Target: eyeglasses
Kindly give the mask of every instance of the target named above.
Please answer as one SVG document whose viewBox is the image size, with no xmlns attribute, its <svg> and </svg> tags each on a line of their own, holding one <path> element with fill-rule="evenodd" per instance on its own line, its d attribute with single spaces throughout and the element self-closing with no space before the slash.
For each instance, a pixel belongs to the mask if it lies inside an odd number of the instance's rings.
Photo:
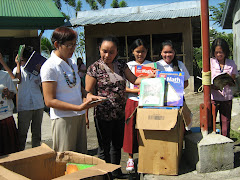
<svg viewBox="0 0 240 180">
<path fill-rule="evenodd" d="M 73 48 L 75 48 L 77 44 L 62 44 L 65 46 L 70 49 Z"/>
</svg>

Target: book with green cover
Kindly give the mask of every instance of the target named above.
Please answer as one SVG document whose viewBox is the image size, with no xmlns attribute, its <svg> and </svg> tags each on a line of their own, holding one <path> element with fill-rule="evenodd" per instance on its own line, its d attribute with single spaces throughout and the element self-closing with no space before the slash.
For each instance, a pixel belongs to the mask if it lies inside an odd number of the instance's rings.
<svg viewBox="0 0 240 180">
<path fill-rule="evenodd" d="M 147 67 L 151 67 L 153 69 L 157 69 L 157 65 L 156 62 L 154 62 L 152 63 L 144 64 L 143 66 Z"/>
<path fill-rule="evenodd" d="M 18 54 L 18 58 L 17 59 L 19 63 L 21 60 L 21 58 L 23 54 L 25 47 L 25 45 L 21 45 L 19 47 Z"/>
<path fill-rule="evenodd" d="M 140 87 L 139 104 L 139 106 L 164 106 L 164 98 L 165 82 L 164 78 L 148 78 L 146 79 L 142 79 Z"/>
<path fill-rule="evenodd" d="M 78 170 L 82 170 L 87 168 L 95 166 L 96 165 L 89 164 L 85 164 L 71 163 L 67 163 L 66 166 L 71 165 L 76 165 L 78 169 Z"/>
</svg>

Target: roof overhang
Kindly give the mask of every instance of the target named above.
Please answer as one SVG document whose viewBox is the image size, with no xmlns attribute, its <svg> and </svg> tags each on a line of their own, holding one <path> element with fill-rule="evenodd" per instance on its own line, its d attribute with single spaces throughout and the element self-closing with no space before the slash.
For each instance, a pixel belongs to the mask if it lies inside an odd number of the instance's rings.
<svg viewBox="0 0 240 180">
<path fill-rule="evenodd" d="M 1 21 L 0 29 L 37 29 L 42 30 L 51 29 L 55 29 L 56 27 L 63 26 L 64 24 L 64 19 L 66 18 L 51 17 L 53 18 L 39 17 L 0 17 L 0 23 Z"/>
<path fill-rule="evenodd" d="M 52 0 L 0 0 L 0 29 L 38 29 L 42 30 L 49 29 L 54 29 L 57 27 L 64 25 L 65 21 L 64 23 L 65 18 L 56 6 Z"/>
<path fill-rule="evenodd" d="M 113 8 L 94 11 L 81 11 L 77 13 L 77 18 L 71 19 L 69 24 L 66 26 L 85 26 L 103 24 L 109 24 L 126 22 L 149 21 L 153 20 L 168 19 L 172 19 L 184 17 L 195 17 L 200 16 L 200 1 L 186 1 L 184 2 L 179 2 L 163 4 L 160 4 L 145 6 L 128 7 L 122 8 Z"/>
<path fill-rule="evenodd" d="M 233 18 L 233 14 L 236 2 L 236 0 L 227 0 L 226 3 L 223 13 L 221 21 L 221 25 L 223 29 L 232 29 Z"/>
</svg>

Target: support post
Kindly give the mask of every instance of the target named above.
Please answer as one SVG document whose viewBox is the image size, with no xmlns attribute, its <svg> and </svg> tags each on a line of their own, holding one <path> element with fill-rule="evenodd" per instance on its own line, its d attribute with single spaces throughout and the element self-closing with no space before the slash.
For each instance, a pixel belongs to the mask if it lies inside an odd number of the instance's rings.
<svg viewBox="0 0 240 180">
<path fill-rule="evenodd" d="M 208 0 L 201 0 L 201 21 L 202 41 L 202 55 L 203 69 L 203 73 L 206 73 L 210 71 L 210 60 L 209 56 L 210 52 L 209 39 L 209 19 Z M 208 126 L 210 121 L 211 123 L 211 114 L 212 116 L 211 107 L 211 96 L 210 98 L 211 89 L 210 85 L 205 85 L 203 82 L 204 96 L 204 109 L 206 109 L 202 112 L 206 113 L 203 115 L 207 118 L 205 119 L 201 119 L 204 121 L 202 125 L 204 124 L 204 126 L 201 126 L 201 130 L 203 134 L 208 134 Z M 206 77 L 203 77 L 203 81 L 204 83 L 204 78 Z"/>
</svg>

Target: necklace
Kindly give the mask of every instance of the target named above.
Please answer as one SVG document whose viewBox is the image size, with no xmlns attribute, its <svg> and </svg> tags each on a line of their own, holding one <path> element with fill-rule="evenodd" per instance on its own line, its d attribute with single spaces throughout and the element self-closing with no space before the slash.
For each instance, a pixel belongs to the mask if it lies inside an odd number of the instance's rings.
<svg viewBox="0 0 240 180">
<path fill-rule="evenodd" d="M 71 64 L 70 66 L 72 70 L 73 76 L 73 82 L 71 82 L 68 76 L 61 66 L 60 67 L 63 72 L 64 76 L 65 79 L 69 87 L 72 88 L 76 85 L 76 77 L 75 72 Z"/>
</svg>

